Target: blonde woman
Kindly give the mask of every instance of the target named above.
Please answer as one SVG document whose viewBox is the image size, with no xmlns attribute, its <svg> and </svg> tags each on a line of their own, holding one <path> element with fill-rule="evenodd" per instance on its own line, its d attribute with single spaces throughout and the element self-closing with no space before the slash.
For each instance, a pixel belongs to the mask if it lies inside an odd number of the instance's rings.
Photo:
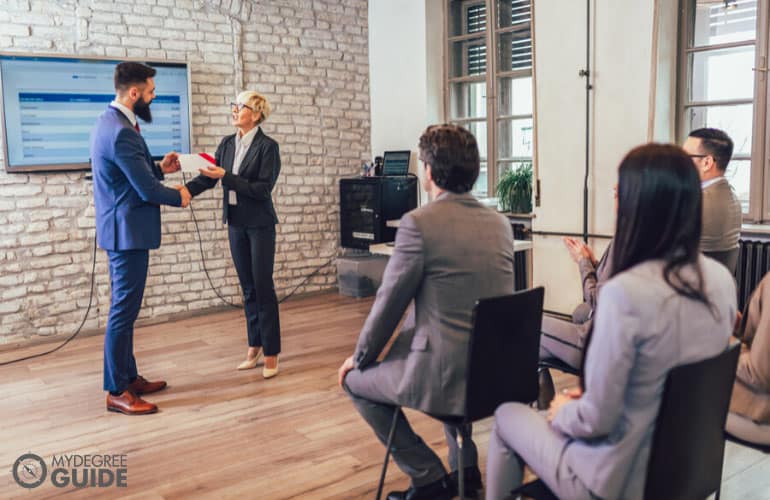
<svg viewBox="0 0 770 500">
<path fill-rule="evenodd" d="M 277 142 L 263 133 L 260 124 L 270 116 L 271 106 L 265 97 L 255 91 L 243 91 L 230 106 L 233 126 L 237 129 L 236 133 L 223 138 L 215 153 L 216 166 L 200 169 L 200 174 L 184 186 L 193 197 L 215 186 L 221 178 L 223 190 L 223 221 L 227 224 L 231 253 L 243 293 L 249 347 L 246 358 L 236 369 L 242 370 L 255 368 L 264 354 L 263 377 L 270 378 L 278 374 L 278 355 L 280 351 L 280 328 L 278 306 L 273 280 L 273 273 L 276 237 L 275 226 L 278 222 L 271 195 L 280 171 L 279 148 Z"/>
</svg>

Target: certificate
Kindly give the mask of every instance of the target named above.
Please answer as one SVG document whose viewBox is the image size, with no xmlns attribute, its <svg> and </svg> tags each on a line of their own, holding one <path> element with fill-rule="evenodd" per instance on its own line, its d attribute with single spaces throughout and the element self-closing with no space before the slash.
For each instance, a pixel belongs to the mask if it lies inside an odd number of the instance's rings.
<svg viewBox="0 0 770 500">
<path fill-rule="evenodd" d="M 197 154 L 180 154 L 179 159 L 181 166 L 181 171 L 186 173 L 199 174 L 199 168 L 205 168 L 216 165 L 215 159 L 210 155 L 206 153 L 199 153 Z"/>
</svg>

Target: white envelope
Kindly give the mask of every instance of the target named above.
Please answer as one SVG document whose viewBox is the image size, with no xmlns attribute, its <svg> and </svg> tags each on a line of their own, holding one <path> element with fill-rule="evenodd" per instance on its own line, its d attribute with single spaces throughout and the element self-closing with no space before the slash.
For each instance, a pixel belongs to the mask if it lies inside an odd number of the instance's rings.
<svg viewBox="0 0 770 500">
<path fill-rule="evenodd" d="M 199 174 L 199 169 L 209 167 L 215 165 L 213 162 L 205 157 L 213 158 L 212 156 L 205 153 L 200 153 L 198 154 L 180 154 L 179 159 L 181 166 L 181 171 L 186 173 Z"/>
</svg>

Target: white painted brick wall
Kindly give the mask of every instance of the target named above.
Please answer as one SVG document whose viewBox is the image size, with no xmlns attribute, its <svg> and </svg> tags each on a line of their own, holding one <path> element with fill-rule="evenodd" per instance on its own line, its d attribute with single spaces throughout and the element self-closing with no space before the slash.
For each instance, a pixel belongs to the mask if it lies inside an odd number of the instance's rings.
<svg viewBox="0 0 770 500">
<path fill-rule="evenodd" d="M 358 173 L 361 159 L 370 159 L 367 0 L 145 0 L 123 3 L 106 0 L 0 0 L 0 45 L 4 51 L 94 55 L 118 58 L 181 59 L 191 63 L 194 149 L 213 152 L 222 137 L 232 132 L 227 105 L 241 89 L 254 89 L 266 94 L 273 104 L 273 114 L 262 128 L 281 145 L 282 171 L 273 194 L 279 218 L 275 272 L 277 293 L 282 297 L 336 254 L 338 243 L 338 178 Z M 94 230 L 92 187 L 82 172 L 9 174 L 0 155 L 0 344 L 39 336 L 68 335 L 78 327 L 88 306 Z M 198 240 L 190 210 L 164 207 L 162 247 L 150 254 L 150 269 L 140 321 L 222 306 L 204 273 Z M 192 202 L 201 232 L 206 266 L 217 290 L 230 301 L 240 302 L 240 291 L 229 253 L 226 229 L 221 223 L 221 188 L 215 188 Z M 109 281 L 105 254 L 100 248 L 97 252 L 94 304 L 84 329 L 104 329 L 109 307 Z M 296 293 L 310 292 L 333 287 L 336 279 L 333 265 L 327 265 Z M 182 183 L 181 174 L 166 176 L 168 185 Z"/>
</svg>

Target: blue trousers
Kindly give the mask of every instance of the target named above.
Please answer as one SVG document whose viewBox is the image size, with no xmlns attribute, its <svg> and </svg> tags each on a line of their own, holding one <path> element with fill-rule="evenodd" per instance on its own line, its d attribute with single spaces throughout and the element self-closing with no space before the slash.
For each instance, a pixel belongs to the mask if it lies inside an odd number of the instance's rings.
<svg viewBox="0 0 770 500">
<path fill-rule="evenodd" d="M 264 356 L 278 355 L 281 349 L 279 311 L 277 298 L 274 287 L 273 274 L 276 239 L 275 226 L 253 227 L 241 227 L 229 225 L 228 233 L 231 253 L 243 294 L 244 307 L 247 324 L 248 343 L 250 347 L 262 347 Z"/>
<path fill-rule="evenodd" d="M 134 323 L 140 311 L 148 271 L 149 251 L 145 250 L 107 251 L 111 285 L 111 305 L 105 334 L 104 351 L 104 390 L 114 392 L 123 392 L 138 374 L 133 351 L 133 343 Z"/>
</svg>

